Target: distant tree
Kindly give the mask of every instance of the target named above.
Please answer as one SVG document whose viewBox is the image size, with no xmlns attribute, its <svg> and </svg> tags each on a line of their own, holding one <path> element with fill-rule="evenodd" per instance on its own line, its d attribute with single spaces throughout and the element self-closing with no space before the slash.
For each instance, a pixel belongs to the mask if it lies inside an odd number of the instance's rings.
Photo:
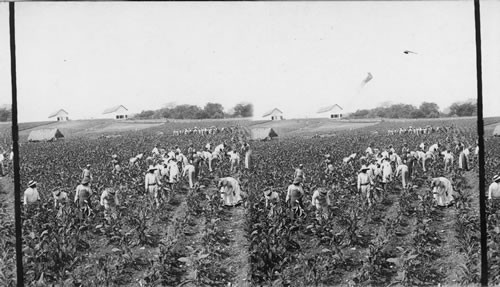
<svg viewBox="0 0 500 287">
<path fill-rule="evenodd" d="M 439 107 L 436 103 L 424 102 L 420 105 L 419 109 L 423 114 L 425 118 L 435 118 L 439 117 L 440 113 L 439 111 Z"/>
<path fill-rule="evenodd" d="M 242 103 L 238 104 L 234 107 L 234 112 L 233 116 L 238 117 L 252 117 L 253 115 L 253 105 L 250 103 L 246 104 Z"/>
<path fill-rule="evenodd" d="M 204 108 L 202 115 L 207 118 L 216 119 L 220 118 L 224 118 L 224 110 L 222 105 L 218 103 L 207 103 Z"/>
<path fill-rule="evenodd" d="M 3 108 L 1 108 L 0 111 L 0 122 L 12 121 L 12 116 L 11 109 Z"/>
<path fill-rule="evenodd" d="M 371 112 L 367 109 L 361 109 L 363 110 L 358 110 L 350 115 L 351 117 L 358 118 L 363 118 L 367 117 L 367 115 Z"/>
<path fill-rule="evenodd" d="M 454 103 L 450 106 L 449 110 L 449 115 L 452 116 L 457 116 L 461 117 L 466 116 L 472 116 L 477 115 L 477 104 L 475 103 L 467 102 L 465 103 Z"/>
<path fill-rule="evenodd" d="M 143 111 L 135 116 L 135 118 L 140 119 L 152 119 L 155 113 L 153 110 L 146 110 L 148 111 Z"/>
</svg>

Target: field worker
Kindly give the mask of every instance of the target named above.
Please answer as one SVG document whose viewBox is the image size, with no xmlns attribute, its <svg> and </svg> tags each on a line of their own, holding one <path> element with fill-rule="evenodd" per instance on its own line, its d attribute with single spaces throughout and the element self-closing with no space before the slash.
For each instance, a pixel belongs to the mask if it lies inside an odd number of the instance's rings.
<svg viewBox="0 0 500 287">
<path fill-rule="evenodd" d="M 385 150 L 381 152 L 381 157 L 384 158 L 389 158 L 389 152 L 386 150 Z"/>
<path fill-rule="evenodd" d="M 273 188 L 269 188 L 264 191 L 265 204 L 266 208 L 269 208 L 269 212 L 268 217 L 272 217 L 275 213 L 276 208 L 279 203 L 279 194 L 276 192 L 271 189 Z"/>
<path fill-rule="evenodd" d="M 173 185 L 179 181 L 180 172 L 179 169 L 177 162 L 176 162 L 175 158 L 170 160 L 167 166 L 169 178 L 169 180 L 168 182 L 172 190 L 173 190 Z"/>
<path fill-rule="evenodd" d="M 109 188 L 105 188 L 101 195 L 100 200 L 100 205 L 104 207 L 107 210 L 113 207 L 114 206 L 119 206 L 118 192 L 115 188 L 107 187 Z"/>
<path fill-rule="evenodd" d="M 370 144 L 365 151 L 366 154 L 373 155 L 373 153 L 374 153 L 372 148 L 373 146 L 373 144 Z"/>
<path fill-rule="evenodd" d="M 410 151 L 407 143 L 405 142 L 403 145 L 402 149 L 401 150 L 401 154 L 403 158 L 406 158 L 408 154 Z"/>
<path fill-rule="evenodd" d="M 245 155 L 244 166 L 245 164 L 245 169 L 250 169 L 250 158 L 252 151 L 250 148 L 250 145 L 246 142 L 244 142 L 241 149 L 242 153 Z"/>
<path fill-rule="evenodd" d="M 25 190 L 24 195 L 24 204 L 25 206 L 29 204 L 37 203 L 40 199 L 40 197 L 37 188 L 37 182 L 33 180 L 31 180 L 28 184 L 28 188 Z"/>
<path fill-rule="evenodd" d="M 84 179 L 88 179 L 89 183 L 89 187 L 93 179 L 93 177 L 90 170 L 91 165 L 89 164 L 87 164 L 85 168 L 84 168 L 82 172 L 81 178 L 82 182 Z"/>
<path fill-rule="evenodd" d="M 201 156 L 201 153 L 195 153 L 193 156 L 193 160 L 192 164 L 194 165 L 195 169 L 194 178 L 197 179 L 198 179 L 200 175 L 200 171 L 202 166 L 203 160 Z"/>
<path fill-rule="evenodd" d="M 232 150 L 227 153 L 230 157 L 230 171 L 232 172 L 236 172 L 238 165 L 239 167 L 240 162 L 240 158 L 239 153 L 233 150 Z"/>
<path fill-rule="evenodd" d="M 385 192 L 387 192 L 387 185 L 392 181 L 393 171 L 392 173 L 392 168 L 388 159 L 386 158 L 385 157 L 381 164 L 382 172 L 382 182 L 384 189 Z"/>
<path fill-rule="evenodd" d="M 184 166 L 188 164 L 188 158 L 181 152 L 180 152 L 176 154 L 176 160 L 179 166 L 179 169 L 182 170 Z"/>
<path fill-rule="evenodd" d="M 418 157 L 416 152 L 412 151 L 409 154 L 408 158 L 407 156 L 406 164 L 408 168 L 409 178 L 411 179 L 414 175 L 415 169 L 418 164 Z"/>
<path fill-rule="evenodd" d="M 436 201 L 438 206 L 449 206 L 450 204 L 453 200 L 453 190 L 451 182 L 447 179 L 443 177 L 439 177 L 437 178 L 433 178 L 431 185 L 431 188 L 433 188 L 432 192 Z"/>
<path fill-rule="evenodd" d="M 389 153 L 395 153 L 396 152 L 392 145 L 389 145 L 388 150 Z"/>
<path fill-rule="evenodd" d="M 395 164 L 396 167 L 400 165 L 401 163 L 402 165 L 402 160 L 400 156 L 398 154 L 394 153 L 391 152 L 389 155 L 390 162 Z"/>
<path fill-rule="evenodd" d="M 159 180 L 158 176 L 155 175 L 155 171 L 156 169 L 154 166 L 150 165 L 148 169 L 148 171 L 145 176 L 145 192 L 154 198 L 157 207 L 159 206 L 158 191 L 159 187 L 161 184 L 160 180 Z"/>
<path fill-rule="evenodd" d="M 427 143 L 423 142 L 419 145 L 420 150 L 424 151 L 426 146 L 426 144 Z"/>
<path fill-rule="evenodd" d="M 209 141 L 205 146 L 205 150 L 210 151 L 211 149 L 211 145 Z"/>
<path fill-rule="evenodd" d="M 188 164 L 184 166 L 183 171 L 182 177 L 188 177 L 189 185 L 190 188 L 193 188 L 194 184 L 193 185 L 193 180 L 195 172 L 195 167 L 192 163 L 188 163 Z"/>
<path fill-rule="evenodd" d="M 177 144 L 174 149 L 175 153 L 178 154 L 182 153 L 181 150 L 178 146 Z"/>
<path fill-rule="evenodd" d="M 4 176 L 6 173 L 4 163 L 5 158 L 4 155 L 4 151 L 2 148 L 0 151 L 0 176 Z"/>
<path fill-rule="evenodd" d="M 377 170 L 378 169 L 376 160 L 374 159 L 372 159 L 367 167 L 368 168 L 367 173 L 374 182 L 375 179 L 375 174 Z"/>
<path fill-rule="evenodd" d="M 311 202 L 314 207 L 315 205 L 316 211 L 316 218 L 319 222 L 320 221 L 324 218 L 324 219 L 328 219 L 328 211 L 330 204 L 331 206 L 330 194 L 331 196 L 331 191 L 325 188 L 317 188 L 313 193 Z M 323 185 L 325 185 L 327 181 L 323 180 Z"/>
<path fill-rule="evenodd" d="M 89 186 L 89 179 L 85 179 L 83 180 L 82 180 L 81 184 L 77 186 L 74 201 L 77 205 L 79 209 L 83 214 L 87 213 L 87 215 L 90 215 L 91 209 L 91 202 L 90 197 L 91 199 L 92 192 L 91 188 Z M 80 217 L 81 219 L 82 215 L 80 212 Z"/>
<path fill-rule="evenodd" d="M 226 206 L 234 206 L 242 202 L 241 191 L 239 183 L 235 178 L 230 177 L 226 177 L 221 179 L 220 178 L 219 184 L 222 200 L 223 198 L 223 204 Z"/>
<path fill-rule="evenodd" d="M 459 163 L 458 161 L 459 169 L 460 169 L 468 171 L 469 170 L 468 153 L 468 149 L 463 146 L 463 147 L 459 154 Z"/>
<path fill-rule="evenodd" d="M 119 164 L 119 160 L 117 155 L 115 154 L 112 155 L 112 160 L 111 162 L 114 168 L 113 169 L 113 173 L 117 173 L 121 171 L 121 168 Z"/>
<path fill-rule="evenodd" d="M 291 185 L 289 185 L 285 201 L 288 203 L 291 209 L 290 212 L 290 216 L 293 220 L 295 212 L 296 213 L 301 214 L 303 209 L 302 206 L 302 199 L 304 195 L 304 191 L 301 185 L 301 181 L 302 181 L 300 177 L 296 177 Z"/>
<path fill-rule="evenodd" d="M 369 176 L 368 172 L 369 168 L 365 165 L 363 165 L 360 170 L 358 174 L 357 183 L 357 189 L 366 199 L 369 207 L 370 206 L 372 205 L 371 198 L 372 197 L 371 192 L 371 186 L 374 186 L 373 179 Z"/>
<path fill-rule="evenodd" d="M 202 152 L 202 157 L 203 161 L 208 167 L 210 172 L 212 172 L 212 164 L 213 158 L 212 153 L 206 150 Z"/>
<path fill-rule="evenodd" d="M 325 157 L 324 163 L 326 167 L 327 169 L 328 167 L 332 162 L 331 160 L 331 156 L 330 154 L 326 154 Z"/>
<path fill-rule="evenodd" d="M 56 189 L 56 190 L 52 192 L 53 197 L 54 201 L 54 208 L 56 208 L 59 206 L 61 206 L 69 200 L 68 196 L 66 192 L 62 192 L 60 189 Z"/>
<path fill-rule="evenodd" d="M 401 174 L 401 178 L 402 184 L 403 189 L 407 189 L 409 184 L 409 177 L 408 166 L 406 165 L 406 161 L 404 161 L 396 167 L 396 177 L 400 174 Z"/>
<path fill-rule="evenodd" d="M 299 164 L 299 167 L 295 170 L 294 174 L 294 178 L 300 178 L 302 183 L 303 182 L 305 181 L 305 174 L 303 170 L 303 164 Z"/>
<path fill-rule="evenodd" d="M 429 152 L 434 153 L 434 154 L 438 153 L 440 145 L 441 144 L 437 143 L 432 145 L 429 147 Z"/>
<path fill-rule="evenodd" d="M 422 164 L 423 164 L 423 168 L 424 172 L 427 171 L 426 166 L 428 166 L 428 164 L 434 160 L 434 153 L 430 151 L 427 151 L 424 156 Z"/>
<path fill-rule="evenodd" d="M 153 156 L 157 156 L 160 155 L 159 148 L 158 150 L 158 145 L 156 144 L 153 149 L 152 152 Z"/>
<path fill-rule="evenodd" d="M 490 185 L 488 191 L 488 199 L 490 200 L 494 199 L 496 200 L 500 199 L 500 175 L 496 175 L 493 177 L 493 181 Z"/>
<path fill-rule="evenodd" d="M 451 172 L 453 164 L 454 159 L 453 155 L 450 151 L 449 149 L 442 153 L 444 156 L 443 161 L 444 159 L 444 171 L 447 172 Z"/>
</svg>

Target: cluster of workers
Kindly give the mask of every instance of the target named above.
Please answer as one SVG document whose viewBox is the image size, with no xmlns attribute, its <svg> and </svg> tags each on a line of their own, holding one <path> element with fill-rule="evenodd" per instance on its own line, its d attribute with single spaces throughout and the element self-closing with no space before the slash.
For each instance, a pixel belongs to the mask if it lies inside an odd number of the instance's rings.
<svg viewBox="0 0 500 287">
<path fill-rule="evenodd" d="M 243 168 L 250 169 L 250 159 L 252 151 L 249 144 L 241 140 L 239 149 L 236 144 L 229 146 L 225 141 L 212 149 L 212 144 L 208 143 L 199 151 L 189 144 L 185 155 L 177 145 L 169 151 L 155 145 L 150 156 L 145 157 L 145 163 L 148 168 L 144 180 L 144 190 L 159 208 L 161 198 L 168 202 L 169 194 L 175 190 L 177 184 L 185 177 L 191 188 L 195 188 L 203 172 L 212 173 L 215 162 L 222 161 L 227 158 L 230 163 L 230 173 L 236 173 L 240 168 L 240 154 L 244 155 Z M 93 179 L 90 163 L 83 170 L 81 176 L 81 182 L 76 188 L 73 200 L 80 209 L 83 215 L 92 213 L 91 199 L 94 193 L 91 187 Z M 237 179 L 230 177 L 226 177 L 219 180 L 223 202 L 228 206 L 234 206 L 242 203 L 242 192 Z M 115 214 L 116 207 L 120 205 L 118 194 L 121 188 L 111 182 L 110 187 L 103 190 L 100 197 L 100 205 L 104 207 L 106 219 Z M 40 201 L 40 195 L 37 189 L 37 182 L 32 180 L 28 183 L 28 187 L 24 193 L 24 206 Z M 59 189 L 52 191 L 55 209 L 69 200 L 68 194 Z M 118 174 L 123 170 L 117 155 L 113 154 L 111 158 L 112 173 Z M 141 167 L 139 163 L 144 159 L 143 153 L 129 159 L 129 168 Z"/>
</svg>

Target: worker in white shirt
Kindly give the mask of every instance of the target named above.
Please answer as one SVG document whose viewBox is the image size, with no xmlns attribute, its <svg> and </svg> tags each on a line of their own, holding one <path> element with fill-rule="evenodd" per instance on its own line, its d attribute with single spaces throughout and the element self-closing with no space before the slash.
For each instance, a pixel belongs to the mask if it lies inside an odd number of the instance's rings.
<svg viewBox="0 0 500 287">
<path fill-rule="evenodd" d="M 403 190 L 408 188 L 409 180 L 408 166 L 406 165 L 406 161 L 404 161 L 399 165 L 397 166 L 396 171 L 396 177 L 400 174 L 401 174 L 401 178 Z"/>
<path fill-rule="evenodd" d="M 159 146 L 155 145 L 152 151 L 153 156 L 156 156 L 160 154 L 159 151 L 158 147 Z"/>
<path fill-rule="evenodd" d="M 385 157 L 381 164 L 382 170 L 382 182 L 384 187 L 384 191 L 387 191 L 387 184 L 393 181 L 393 173 L 392 168 L 388 159 L 386 158 Z"/>
<path fill-rule="evenodd" d="M 299 216 L 303 214 L 302 201 L 304 195 L 304 191 L 301 185 L 301 181 L 302 181 L 300 177 L 296 177 L 291 185 L 288 186 L 287 193 L 285 201 L 289 204 L 290 208 L 290 218 L 293 219 L 297 213 L 298 217 Z"/>
<path fill-rule="evenodd" d="M 422 164 L 423 164 L 423 168 L 424 172 L 428 170 L 426 168 L 434 159 L 434 153 L 430 151 L 427 151 L 424 156 Z"/>
<path fill-rule="evenodd" d="M 490 185 L 488 191 L 488 199 L 491 200 L 493 199 L 496 200 L 500 199 L 500 175 L 496 175 L 493 177 L 493 181 Z"/>
<path fill-rule="evenodd" d="M 250 148 L 250 145 L 246 142 L 244 142 L 241 149 L 243 154 L 245 154 L 245 160 L 244 165 L 245 163 L 245 169 L 250 169 L 250 157 L 252 152 Z"/>
<path fill-rule="evenodd" d="M 40 197 L 37 188 L 37 182 L 33 180 L 31 180 L 28 184 L 28 188 L 25 190 L 24 195 L 24 205 L 32 204 L 37 203 L 40 199 Z"/>
<path fill-rule="evenodd" d="M 171 190 L 173 191 L 173 186 L 178 182 L 180 173 L 178 165 L 175 159 L 175 158 L 170 160 L 167 166 L 169 178 L 168 184 L 169 184 Z"/>
<path fill-rule="evenodd" d="M 434 144 L 430 146 L 428 151 L 435 154 L 439 151 L 440 144 L 439 143 L 435 143 L 437 144 Z"/>
<path fill-rule="evenodd" d="M 468 158 L 469 152 L 468 148 L 464 147 L 466 146 L 465 145 L 461 146 L 462 149 L 459 154 L 459 163 L 458 161 L 459 169 L 460 169 L 468 171 L 469 169 L 469 162 Z"/>
<path fill-rule="evenodd" d="M 323 218 L 324 219 L 328 220 L 328 211 L 329 207 L 331 204 L 330 196 L 332 191 L 324 187 L 320 187 L 322 188 L 319 188 L 314 191 L 312 196 L 311 203 L 316 209 L 316 219 L 321 222 Z M 323 185 L 325 185 L 325 181 L 323 179 Z"/>
<path fill-rule="evenodd" d="M 91 173 L 90 169 L 91 165 L 89 164 L 87 164 L 85 168 L 84 168 L 82 172 L 81 177 L 82 180 L 87 179 L 88 179 L 89 183 L 89 187 L 90 186 L 93 179 L 92 173 Z"/>
<path fill-rule="evenodd" d="M 373 155 L 372 143 L 371 145 L 370 143 L 370 147 L 369 145 L 365 151 L 366 154 Z"/>
<path fill-rule="evenodd" d="M 230 157 L 230 171 L 232 172 L 236 172 L 236 171 L 239 166 L 240 162 L 240 158 L 239 153 L 234 150 L 231 150 L 227 153 Z"/>
<path fill-rule="evenodd" d="M 420 150 L 423 151 L 425 150 L 426 144 L 427 143 L 423 142 L 419 145 Z"/>
<path fill-rule="evenodd" d="M 275 213 L 277 206 L 279 203 L 279 194 L 276 192 L 271 189 L 273 188 L 269 188 L 264 191 L 265 203 L 266 208 L 269 208 L 269 212 L 268 217 L 272 217 Z"/>
<path fill-rule="evenodd" d="M 100 205 L 104 207 L 105 211 L 104 210 L 105 218 L 108 222 L 110 218 L 116 219 L 116 207 L 120 205 L 116 188 L 112 187 L 107 187 L 109 188 L 105 188 L 101 195 L 100 200 Z"/>
<path fill-rule="evenodd" d="M 371 192 L 371 188 L 374 184 L 372 178 L 368 175 L 367 171 L 370 169 L 366 166 L 364 164 L 361 168 L 357 178 L 357 189 L 366 199 L 369 207 L 370 205 L 371 207 L 372 203 L 371 199 L 372 197 Z"/>
<path fill-rule="evenodd" d="M 56 207 L 61 206 L 66 203 L 67 203 L 69 199 L 67 194 L 66 192 L 62 192 L 60 189 L 56 189 L 56 190 L 52 192 L 53 197 L 54 201 L 54 208 L 58 208 Z"/>
<path fill-rule="evenodd" d="M 157 207 L 159 207 L 159 197 L 158 193 L 159 187 L 161 183 L 159 179 L 155 174 L 155 167 L 151 165 L 150 167 L 149 165 L 148 171 L 145 176 L 145 192 L 149 195 L 153 197 L 155 201 Z"/>
<path fill-rule="evenodd" d="M 210 151 L 211 149 L 211 144 L 209 143 L 208 142 L 205 146 L 205 150 Z"/>
<path fill-rule="evenodd" d="M 447 178 L 441 177 L 437 177 L 439 178 L 433 178 L 432 182 L 431 183 L 432 192 L 434 197 L 437 202 L 437 205 L 442 207 L 449 206 L 453 200 L 454 199 L 453 197 L 454 193 L 451 182 Z"/>
<path fill-rule="evenodd" d="M 447 172 L 451 172 L 454 160 L 454 159 L 453 155 L 449 149 L 442 153 L 444 156 L 443 161 L 444 159 L 444 171 Z"/>
<path fill-rule="evenodd" d="M 183 169 L 183 173 L 182 176 L 185 177 L 187 176 L 188 177 L 189 185 L 190 188 L 193 188 L 194 184 L 193 185 L 193 180 L 195 171 L 195 167 L 191 162 L 186 165 L 185 165 Z"/>
<path fill-rule="evenodd" d="M 83 215 L 86 214 L 90 217 L 91 211 L 91 201 L 90 199 L 92 195 L 92 191 L 89 185 L 89 180 L 90 179 L 86 178 L 82 180 L 81 184 L 77 186 L 74 201 L 77 205 L 79 209 L 79 216 L 81 219 Z"/>
<path fill-rule="evenodd" d="M 305 174 L 303 168 L 303 164 L 299 164 L 299 167 L 295 170 L 294 174 L 294 178 L 300 178 L 302 183 L 303 182 L 305 181 Z"/>
</svg>

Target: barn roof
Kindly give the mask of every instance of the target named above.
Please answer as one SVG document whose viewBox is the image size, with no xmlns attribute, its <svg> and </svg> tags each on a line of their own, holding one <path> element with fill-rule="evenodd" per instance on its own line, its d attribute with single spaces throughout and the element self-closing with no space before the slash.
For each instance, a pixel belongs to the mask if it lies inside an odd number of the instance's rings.
<svg viewBox="0 0 500 287">
<path fill-rule="evenodd" d="M 334 105 L 329 106 L 321 108 L 322 109 L 319 109 L 317 113 L 322 113 L 327 112 L 332 110 L 336 107 L 337 107 L 341 110 L 343 110 L 338 104 L 334 104 Z"/>
<path fill-rule="evenodd" d="M 277 112 L 283 113 L 282 111 L 277 108 L 275 108 L 265 113 L 263 116 L 264 117 L 271 115 L 274 111 L 279 111 Z"/>
<path fill-rule="evenodd" d="M 59 138 L 63 138 L 64 137 L 62 133 L 56 128 L 52 128 L 54 129 L 40 129 L 31 131 L 28 138 L 28 141 L 50 141 L 55 140 Z"/>
<path fill-rule="evenodd" d="M 63 109 L 59 109 L 59 110 L 51 114 L 49 117 L 50 118 L 57 116 L 59 113 L 64 112 L 67 116 L 68 114 L 68 112 Z"/>
<path fill-rule="evenodd" d="M 106 114 L 115 112 L 121 108 L 119 107 L 121 107 L 128 111 L 129 110 L 122 105 L 118 105 L 107 109 L 102 113 L 105 114 Z"/>
</svg>

